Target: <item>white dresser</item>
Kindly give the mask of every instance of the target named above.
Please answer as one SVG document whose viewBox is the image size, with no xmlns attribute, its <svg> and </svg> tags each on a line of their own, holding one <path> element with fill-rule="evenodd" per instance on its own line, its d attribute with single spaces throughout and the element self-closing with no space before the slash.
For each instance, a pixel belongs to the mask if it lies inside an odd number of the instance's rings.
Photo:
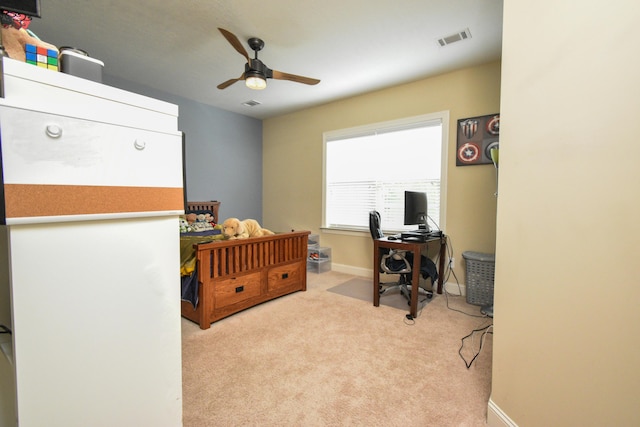
<svg viewBox="0 0 640 427">
<path fill-rule="evenodd" d="M 182 426 L 182 408 L 178 216 L 183 210 L 182 138 L 177 129 L 177 106 L 76 77 L 4 59 L 4 98 L 0 98 L 0 131 L 2 154 L 2 180 L 0 243 L 0 323 L 12 329 L 12 334 L 0 334 L 0 425 L 27 427 L 56 426 Z"/>
</svg>

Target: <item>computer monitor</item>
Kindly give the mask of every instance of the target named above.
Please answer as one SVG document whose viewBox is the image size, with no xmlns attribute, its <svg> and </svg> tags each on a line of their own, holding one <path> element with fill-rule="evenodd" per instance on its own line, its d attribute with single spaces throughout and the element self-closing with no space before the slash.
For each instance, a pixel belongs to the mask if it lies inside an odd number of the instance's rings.
<svg viewBox="0 0 640 427">
<path fill-rule="evenodd" d="M 419 231 L 429 232 L 428 217 L 428 201 L 426 192 L 406 191 L 404 193 L 404 225 L 418 225 Z"/>
<path fill-rule="evenodd" d="M 5 10 L 11 12 L 21 13 L 27 15 L 31 17 L 40 17 L 40 0 L 0 0 L 0 10 Z"/>
</svg>

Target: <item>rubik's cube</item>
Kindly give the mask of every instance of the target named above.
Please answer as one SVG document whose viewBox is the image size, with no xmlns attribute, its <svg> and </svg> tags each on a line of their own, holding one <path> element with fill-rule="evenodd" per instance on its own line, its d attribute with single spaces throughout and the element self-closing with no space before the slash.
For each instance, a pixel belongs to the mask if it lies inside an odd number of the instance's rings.
<svg viewBox="0 0 640 427">
<path fill-rule="evenodd" d="M 56 71 L 58 70 L 58 52 L 55 50 L 37 46 L 29 44 L 26 44 L 25 48 L 26 58 L 26 62 L 30 64 Z"/>
</svg>

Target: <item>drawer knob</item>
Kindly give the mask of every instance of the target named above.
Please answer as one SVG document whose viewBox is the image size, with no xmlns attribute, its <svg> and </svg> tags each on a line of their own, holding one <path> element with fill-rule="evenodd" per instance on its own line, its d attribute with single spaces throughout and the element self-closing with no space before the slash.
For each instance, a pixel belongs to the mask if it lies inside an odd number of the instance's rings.
<svg viewBox="0 0 640 427">
<path fill-rule="evenodd" d="M 146 146 L 146 142 L 142 141 L 135 140 L 137 141 L 134 142 L 134 146 L 137 150 L 141 151 L 144 150 Z"/>
<path fill-rule="evenodd" d="M 46 126 L 46 133 L 49 137 L 54 138 L 60 138 L 62 135 L 62 128 L 59 126 L 54 124 L 50 124 Z"/>
</svg>

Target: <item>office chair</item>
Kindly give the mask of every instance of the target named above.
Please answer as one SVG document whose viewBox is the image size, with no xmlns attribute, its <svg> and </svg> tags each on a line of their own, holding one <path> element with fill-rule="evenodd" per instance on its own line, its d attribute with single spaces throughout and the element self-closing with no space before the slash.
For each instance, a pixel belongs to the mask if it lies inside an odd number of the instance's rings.
<svg viewBox="0 0 640 427">
<path fill-rule="evenodd" d="M 380 282 L 379 291 L 380 296 L 390 291 L 398 289 L 410 305 L 412 287 L 411 280 L 412 276 L 413 254 L 406 251 L 383 248 L 381 251 L 381 260 L 377 274 L 381 273 L 395 275 L 399 275 L 398 280 L 393 282 Z M 378 239 L 384 237 L 381 228 L 381 219 L 380 214 L 376 211 L 370 211 L 369 216 L 369 226 L 371 235 L 373 239 Z M 425 280 L 427 276 L 432 277 L 432 284 L 437 278 L 437 274 L 434 263 L 425 256 L 421 256 L 421 274 Z M 432 297 L 433 292 L 421 288 L 417 285 L 419 293 L 425 295 L 428 299 Z M 429 264 L 429 260 L 433 266 L 432 270 Z"/>
</svg>

